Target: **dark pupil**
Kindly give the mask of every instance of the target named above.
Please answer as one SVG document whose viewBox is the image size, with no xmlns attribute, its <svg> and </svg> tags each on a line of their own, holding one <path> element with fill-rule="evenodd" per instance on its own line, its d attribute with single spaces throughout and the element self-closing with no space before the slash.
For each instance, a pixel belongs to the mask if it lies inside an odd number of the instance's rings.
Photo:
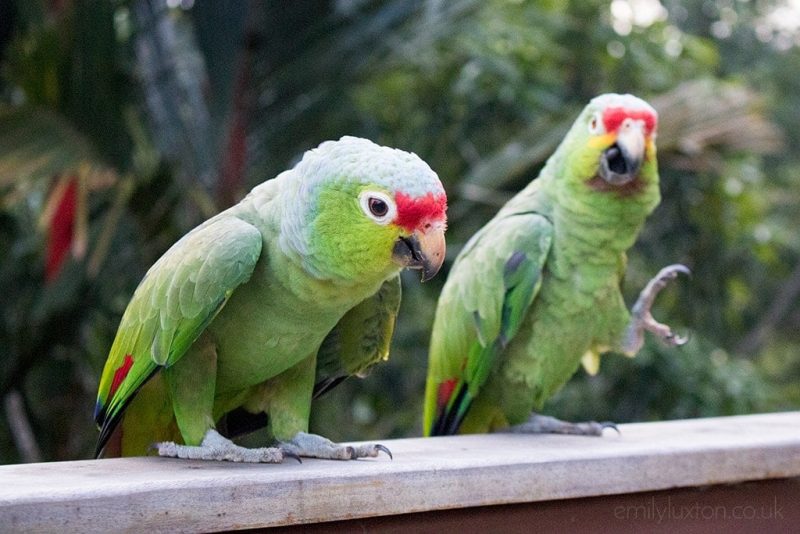
<svg viewBox="0 0 800 534">
<path fill-rule="evenodd" d="M 375 216 L 380 217 L 385 216 L 388 212 L 388 207 L 386 203 L 382 200 L 375 198 L 371 198 L 369 201 L 369 206 L 370 210 Z"/>
</svg>

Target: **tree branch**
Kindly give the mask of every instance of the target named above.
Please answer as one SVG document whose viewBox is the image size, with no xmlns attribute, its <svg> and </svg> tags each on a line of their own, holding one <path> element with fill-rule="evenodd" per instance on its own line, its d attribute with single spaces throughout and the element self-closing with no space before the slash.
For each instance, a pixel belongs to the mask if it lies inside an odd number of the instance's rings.
<svg viewBox="0 0 800 534">
<path fill-rule="evenodd" d="M 10 428 L 12 438 L 20 455 L 21 461 L 24 463 L 42 462 L 42 456 L 41 450 L 37 442 L 25 409 L 24 400 L 21 394 L 18 390 L 14 389 L 9 391 L 4 398 L 4 407 L 8 424 Z"/>
</svg>

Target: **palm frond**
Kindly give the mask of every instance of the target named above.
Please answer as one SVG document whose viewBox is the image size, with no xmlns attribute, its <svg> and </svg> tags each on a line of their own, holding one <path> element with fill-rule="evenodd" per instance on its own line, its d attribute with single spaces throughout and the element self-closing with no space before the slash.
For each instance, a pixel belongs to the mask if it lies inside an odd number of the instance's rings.
<svg viewBox="0 0 800 534">
<path fill-rule="evenodd" d="M 720 152 L 746 152 L 754 154 L 769 154 L 777 152 L 783 147 L 784 139 L 781 130 L 766 116 L 761 98 L 751 89 L 741 84 L 711 79 L 686 81 L 670 91 L 650 100 L 659 113 L 659 136 L 658 141 L 660 158 L 667 164 L 680 160 L 681 166 L 696 170 L 707 167 Z"/>
<path fill-rule="evenodd" d="M 114 180 L 114 171 L 98 157 L 90 142 L 64 119 L 55 113 L 44 109 L 29 107 L 0 107 L 0 206 L 6 207 L 24 198 L 33 191 L 45 191 L 50 185 L 51 178 L 56 175 L 78 171 L 81 166 L 93 168 L 92 176 L 98 183 L 89 187 Z"/>
</svg>

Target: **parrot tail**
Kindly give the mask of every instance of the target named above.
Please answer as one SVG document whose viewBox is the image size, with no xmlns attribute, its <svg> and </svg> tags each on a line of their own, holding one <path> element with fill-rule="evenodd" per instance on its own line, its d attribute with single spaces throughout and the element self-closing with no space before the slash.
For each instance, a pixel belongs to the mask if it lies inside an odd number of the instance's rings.
<svg viewBox="0 0 800 534">
<path fill-rule="evenodd" d="M 432 436 L 453 435 L 457 433 L 472 403 L 472 397 L 469 393 L 466 382 L 460 381 L 457 387 L 453 388 L 452 393 L 449 397 L 444 399 L 440 405 L 438 415 L 432 426 L 430 434 Z"/>
</svg>

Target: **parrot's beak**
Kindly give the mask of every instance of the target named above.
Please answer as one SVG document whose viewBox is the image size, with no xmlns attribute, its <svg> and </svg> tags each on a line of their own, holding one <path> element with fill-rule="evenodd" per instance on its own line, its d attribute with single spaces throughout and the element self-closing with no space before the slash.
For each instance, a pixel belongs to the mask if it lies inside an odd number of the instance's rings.
<svg viewBox="0 0 800 534">
<path fill-rule="evenodd" d="M 607 183 L 617 186 L 625 185 L 637 177 L 645 155 L 646 142 L 645 135 L 645 126 L 643 121 L 627 119 L 620 126 L 615 143 L 603 152 L 600 162 L 600 175 Z"/>
<path fill-rule="evenodd" d="M 444 233 L 446 226 L 442 223 L 437 223 L 423 230 L 419 230 L 407 237 L 400 237 L 395 244 L 392 257 L 396 264 L 409 268 L 422 270 L 422 282 L 428 281 L 436 275 L 444 261 L 446 248 Z"/>
</svg>

